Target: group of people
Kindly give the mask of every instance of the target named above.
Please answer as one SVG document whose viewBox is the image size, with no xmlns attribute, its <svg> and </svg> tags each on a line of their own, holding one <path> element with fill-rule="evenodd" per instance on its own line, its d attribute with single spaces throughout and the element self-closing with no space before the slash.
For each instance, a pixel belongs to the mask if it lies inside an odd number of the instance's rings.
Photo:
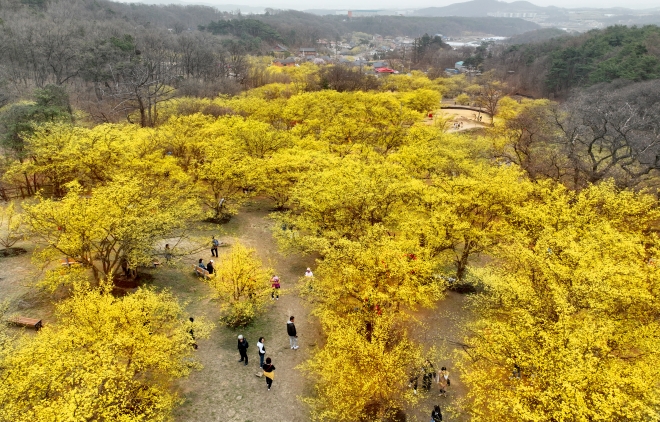
<svg viewBox="0 0 660 422">
<path fill-rule="evenodd" d="M 279 276 L 275 275 L 273 275 L 270 280 L 271 284 L 271 300 L 279 300 L 279 291 L 281 287 L 280 280 Z M 305 277 L 313 277 L 313 273 L 311 269 L 311 268 L 307 267 L 305 274 Z"/>
<path fill-rule="evenodd" d="M 463 122 L 454 122 L 453 124 L 453 128 L 455 129 L 459 129 L 463 128 Z"/>
<path fill-rule="evenodd" d="M 260 337 L 257 343 L 258 353 L 260 361 L 259 366 L 263 370 L 263 375 L 266 379 L 267 388 L 270 392 L 274 378 L 274 374 L 275 368 L 270 357 L 266 357 L 265 337 Z M 292 315 L 287 323 L 287 332 L 290 342 L 290 348 L 296 351 L 299 347 L 297 343 L 297 331 L 295 325 L 295 317 Z M 243 362 L 247 367 L 249 359 L 247 352 L 249 345 L 248 340 L 242 335 L 238 335 L 238 343 L 237 347 L 240 355 L 239 363 Z"/>
<path fill-rule="evenodd" d="M 204 258 L 200 258 L 198 262 L 198 267 L 208 271 L 209 274 L 214 274 L 215 269 L 214 266 L 214 262 L 212 259 L 207 262 L 209 263 L 204 264 L 203 259 Z M 220 246 L 220 242 L 212 235 L 211 248 L 211 253 L 212 257 L 218 257 L 218 247 Z M 169 245 L 166 245 L 166 250 L 170 253 Z"/>
<path fill-rule="evenodd" d="M 213 260 L 208 260 L 210 261 L 206 264 L 203 263 L 203 259 L 201 257 L 198 262 L 198 266 L 203 269 L 207 271 L 208 271 L 209 274 L 213 274 L 214 273 L 214 269 Z"/>
<path fill-rule="evenodd" d="M 442 367 L 436 374 L 433 364 L 427 359 L 419 370 L 415 370 L 411 375 L 409 386 L 413 388 L 414 393 L 417 394 L 418 382 L 420 375 L 422 376 L 422 388 L 428 392 L 431 390 L 434 379 L 439 386 L 439 396 L 446 397 L 447 389 L 450 385 L 449 373 L 446 367 Z M 443 420 L 441 410 L 439 405 L 435 405 L 431 413 L 431 422 L 438 422 Z"/>
<path fill-rule="evenodd" d="M 411 375 L 409 382 L 409 386 L 413 388 L 414 393 L 417 394 L 418 382 L 420 375 L 422 376 L 422 387 L 425 391 L 429 392 L 435 379 L 439 387 L 439 395 L 446 398 L 447 389 L 450 385 L 449 373 L 446 367 L 442 367 L 436 374 L 433 364 L 427 359 L 420 370 L 415 370 Z"/>
</svg>

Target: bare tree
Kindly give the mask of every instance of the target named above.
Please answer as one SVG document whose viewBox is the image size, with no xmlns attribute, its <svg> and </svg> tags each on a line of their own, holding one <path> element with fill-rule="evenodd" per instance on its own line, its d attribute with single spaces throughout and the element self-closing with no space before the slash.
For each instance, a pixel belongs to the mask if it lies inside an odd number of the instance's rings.
<svg viewBox="0 0 660 422">
<path fill-rule="evenodd" d="M 234 78 L 239 84 L 243 85 L 246 81 L 248 77 L 249 66 L 245 50 L 238 42 L 231 42 L 227 44 L 226 53 L 220 56 L 220 66 L 224 68 L 225 72 L 224 76 Z"/>
<path fill-rule="evenodd" d="M 72 22 L 63 21 L 55 20 L 57 21 L 45 22 L 40 26 L 40 34 L 37 46 L 43 61 L 49 68 L 49 72 L 52 76 L 52 81 L 57 85 L 62 85 L 79 74 L 80 68 L 80 53 L 82 49 L 82 35 L 84 31 L 83 27 Z"/>
<path fill-rule="evenodd" d="M 109 95 L 118 101 L 114 109 L 124 113 L 128 121 L 132 123 L 132 112 L 138 111 L 140 116 L 140 126 L 145 127 L 155 126 L 158 115 L 158 104 L 174 97 L 174 88 L 172 84 L 179 76 L 173 72 L 172 66 L 167 63 L 144 61 L 113 71 L 114 82 L 109 91 Z"/>
<path fill-rule="evenodd" d="M 505 93 L 506 85 L 502 82 L 494 77 L 494 72 L 488 72 L 480 77 L 479 84 L 480 88 L 481 88 L 476 97 L 476 103 L 488 114 L 492 117 L 496 114 L 499 103 L 499 101 L 507 94 Z"/>
<path fill-rule="evenodd" d="M 571 165 L 561 145 L 557 140 L 561 133 L 556 125 L 558 104 L 535 104 L 527 107 L 520 113 L 513 118 L 506 121 L 506 129 L 504 133 L 508 140 L 507 145 L 496 157 L 517 164 L 527 172 L 531 178 L 550 178 L 557 181 L 564 181 L 570 172 Z"/>
<path fill-rule="evenodd" d="M 649 175 L 660 170 L 660 88 L 655 81 L 640 83 L 618 82 L 598 85 L 586 91 L 581 91 L 573 95 L 566 103 L 561 114 L 556 115 L 555 123 L 561 134 L 561 142 L 567 157 L 571 160 L 573 167 L 573 185 L 579 186 L 585 183 L 594 183 L 607 178 L 614 178 L 620 186 L 635 186 L 648 179 Z"/>
<path fill-rule="evenodd" d="M 155 126 L 158 116 L 158 105 L 162 102 L 171 99 L 174 95 L 174 83 L 181 77 L 177 70 L 176 57 L 164 42 L 157 34 L 149 34 L 143 39 L 149 54 L 143 54 L 136 47 L 135 54 L 128 63 L 120 63 L 115 66 L 110 65 L 110 73 L 112 77 L 112 84 L 105 83 L 104 96 L 108 96 L 117 101 L 114 109 L 125 114 L 128 121 L 132 122 L 132 114 L 137 111 L 140 117 L 140 123 L 141 127 Z"/>
<path fill-rule="evenodd" d="M 326 67 L 321 72 L 321 84 L 340 92 L 362 90 L 366 91 L 378 88 L 379 80 L 371 75 L 367 75 L 359 68 L 352 68 L 342 64 Z"/>
<path fill-rule="evenodd" d="M 618 81 L 599 85 L 586 90 L 578 90 L 561 105 L 554 103 L 528 105 L 519 115 L 506 121 L 505 136 L 509 137 L 506 146 L 499 151 L 496 158 L 520 165 L 533 178 L 549 177 L 576 189 L 611 178 L 621 187 L 641 188 L 656 187 L 660 168 L 660 86 L 654 81 L 639 83 Z"/>
</svg>

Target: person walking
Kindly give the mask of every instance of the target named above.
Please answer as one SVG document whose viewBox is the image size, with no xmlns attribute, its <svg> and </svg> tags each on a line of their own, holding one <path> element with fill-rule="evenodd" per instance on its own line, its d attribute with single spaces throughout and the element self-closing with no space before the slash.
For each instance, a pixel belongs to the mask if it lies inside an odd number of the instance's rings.
<svg viewBox="0 0 660 422">
<path fill-rule="evenodd" d="M 191 337 L 192 341 L 192 347 L 195 351 L 196 350 L 198 349 L 198 345 L 197 345 L 195 336 L 194 335 L 194 318 L 192 317 L 189 318 L 190 324 L 190 328 L 188 331 Z"/>
<path fill-rule="evenodd" d="M 438 381 L 440 393 L 439 395 L 446 398 L 447 388 L 450 386 L 449 373 L 446 367 L 443 366 L 439 372 L 438 373 Z"/>
<path fill-rule="evenodd" d="M 281 286 L 280 285 L 280 280 L 278 276 L 277 275 L 273 275 L 271 279 L 271 285 L 272 289 L 271 296 L 271 300 L 276 299 L 274 300 L 279 300 L 279 290 Z"/>
<path fill-rule="evenodd" d="M 166 262 L 170 262 L 172 258 L 172 254 L 171 249 L 169 244 L 166 244 L 165 247 L 165 256 Z"/>
<path fill-rule="evenodd" d="M 427 359 L 423 367 L 423 383 L 422 383 L 424 391 L 430 391 L 433 379 L 436 375 L 434 367 L 432 363 Z"/>
<path fill-rule="evenodd" d="M 245 362 L 244 365 L 247 366 L 248 364 L 248 359 L 247 350 L 249 346 L 247 339 L 244 338 L 243 335 L 239 335 L 238 338 L 238 348 L 241 358 L 238 362 Z"/>
<path fill-rule="evenodd" d="M 260 337 L 257 344 L 258 352 L 260 360 L 260 367 L 263 368 L 264 363 L 264 359 L 266 351 L 264 344 L 264 337 Z"/>
<path fill-rule="evenodd" d="M 297 342 L 297 331 L 294 322 L 295 320 L 294 316 L 291 316 L 290 319 L 287 324 L 287 332 L 289 336 L 291 349 L 295 350 L 299 348 Z"/>
<path fill-rule="evenodd" d="M 216 236 L 212 236 L 212 242 L 211 249 L 212 257 L 218 257 L 218 251 L 219 241 L 214 237 Z"/>
<path fill-rule="evenodd" d="M 409 379 L 409 384 L 408 386 L 413 388 L 413 391 L 415 395 L 417 394 L 419 375 L 420 375 L 419 370 L 419 368 L 415 368 L 410 374 Z"/>
<path fill-rule="evenodd" d="M 275 369 L 276 369 L 274 365 L 272 365 L 272 361 L 270 357 L 269 356 L 266 360 L 265 364 L 263 365 L 264 377 L 265 375 L 268 391 L 270 391 L 274 378 L 274 373 Z"/>
<path fill-rule="evenodd" d="M 436 405 L 435 404 L 434 409 L 431 414 L 431 421 L 429 422 L 440 422 L 443 420 L 440 407 L 438 406 L 440 405 Z"/>
<path fill-rule="evenodd" d="M 209 274 L 210 275 L 214 273 L 214 269 L 213 262 L 215 261 L 211 260 L 210 260 L 207 265 L 206 268 Z"/>
</svg>

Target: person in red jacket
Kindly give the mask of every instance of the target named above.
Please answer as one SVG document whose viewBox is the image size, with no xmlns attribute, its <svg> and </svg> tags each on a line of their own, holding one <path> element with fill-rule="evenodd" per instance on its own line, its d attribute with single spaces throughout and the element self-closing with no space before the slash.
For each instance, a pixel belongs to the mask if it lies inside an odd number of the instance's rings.
<svg viewBox="0 0 660 422">
<path fill-rule="evenodd" d="M 272 289 L 271 296 L 271 300 L 275 299 L 276 300 L 280 299 L 279 298 L 280 280 L 278 276 L 277 275 L 273 275 L 271 279 L 271 285 Z"/>
</svg>

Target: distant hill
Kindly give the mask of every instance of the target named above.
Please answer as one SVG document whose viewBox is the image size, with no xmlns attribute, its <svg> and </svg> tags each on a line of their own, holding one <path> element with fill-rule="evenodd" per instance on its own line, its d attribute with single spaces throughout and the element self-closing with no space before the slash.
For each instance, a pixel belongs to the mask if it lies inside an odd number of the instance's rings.
<svg viewBox="0 0 660 422">
<path fill-rule="evenodd" d="M 621 79 L 637 81 L 660 79 L 660 27 L 653 25 L 641 27 L 630 27 L 618 25 L 599 30 L 594 30 L 575 36 L 564 33 L 559 37 L 540 42 L 512 45 L 492 60 L 487 66 L 510 71 L 513 78 L 519 79 L 520 89 L 527 91 L 538 89 L 540 80 L 545 84 L 545 94 L 564 94 L 573 88 Z M 518 37 L 521 41 L 535 36 L 532 34 L 525 34 Z"/>
<path fill-rule="evenodd" d="M 528 1 L 517 1 L 509 2 L 494 0 L 471 0 L 463 3 L 457 3 L 442 7 L 432 7 L 419 9 L 414 12 L 414 16 L 437 17 L 447 17 L 451 16 L 460 17 L 514 17 L 521 18 L 538 23 L 542 26 L 559 28 L 579 32 L 585 32 L 597 27 L 602 28 L 615 25 L 640 26 L 652 24 L 656 25 L 660 24 L 660 8 L 641 10 L 619 7 L 602 8 L 596 7 L 579 7 L 563 8 L 552 6 L 545 7 L 536 5 Z"/>
<path fill-rule="evenodd" d="M 328 15 L 337 15 L 340 10 L 330 9 L 307 9 L 302 11 L 302 12 L 317 15 L 323 16 Z"/>
<path fill-rule="evenodd" d="M 524 34 L 515 35 L 505 40 L 505 43 L 513 45 L 520 44 L 538 43 L 550 40 L 556 38 L 560 37 L 564 37 L 570 34 L 565 31 L 561 29 L 555 28 L 544 28 L 536 30 L 523 33 Z"/>
<path fill-rule="evenodd" d="M 541 28 L 537 24 L 517 18 L 505 18 L 483 17 L 476 18 L 462 17 L 429 17 L 377 16 L 348 19 L 343 15 L 328 15 L 322 16 L 290 10 L 267 15 L 255 15 L 250 18 L 259 20 L 273 27 L 282 35 L 286 43 L 297 44 L 286 39 L 293 33 L 298 40 L 303 36 L 307 37 L 307 42 L 311 42 L 313 37 L 333 39 L 337 36 L 356 31 L 387 36 L 406 36 L 417 37 L 424 33 L 433 34 L 439 33 L 450 36 L 461 36 L 467 34 L 487 34 L 507 37 Z"/>
<path fill-rule="evenodd" d="M 187 6 L 208 6 L 223 12 L 234 12 L 239 11 L 244 14 L 248 14 L 253 13 L 260 14 L 265 12 L 266 7 L 257 7 L 234 4 L 218 4 L 208 0 L 191 0 L 193 1 L 185 0 L 141 0 L 137 1 L 119 1 L 119 3 L 125 3 L 168 6 L 166 5 Z"/>
<path fill-rule="evenodd" d="M 509 3 L 495 0 L 472 0 L 461 3 L 457 3 L 442 7 L 430 7 L 417 10 L 414 14 L 417 16 L 439 16 L 486 17 L 490 13 L 502 12 L 507 13 L 521 13 L 528 12 L 552 14 L 562 14 L 561 9 L 554 7 L 541 7 L 527 1 L 517 1 Z"/>
</svg>

